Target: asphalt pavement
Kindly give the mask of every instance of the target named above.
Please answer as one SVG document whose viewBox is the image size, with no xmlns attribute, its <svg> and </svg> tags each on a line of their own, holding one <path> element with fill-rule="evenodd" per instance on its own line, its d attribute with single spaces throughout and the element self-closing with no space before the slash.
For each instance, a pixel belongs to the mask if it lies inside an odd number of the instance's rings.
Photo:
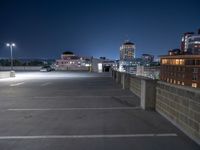
<svg viewBox="0 0 200 150">
<path fill-rule="evenodd" d="M 152 111 L 145 111 L 141 109 L 139 99 L 134 94 L 127 90 L 122 90 L 121 86 L 115 83 L 112 79 L 110 73 L 105 73 L 69 72 L 21 72 L 16 74 L 16 78 L 8 79 L 0 79 L 0 150 L 162 150 L 199 150 L 200 147 L 174 126 L 168 121 L 156 112 Z"/>
</svg>

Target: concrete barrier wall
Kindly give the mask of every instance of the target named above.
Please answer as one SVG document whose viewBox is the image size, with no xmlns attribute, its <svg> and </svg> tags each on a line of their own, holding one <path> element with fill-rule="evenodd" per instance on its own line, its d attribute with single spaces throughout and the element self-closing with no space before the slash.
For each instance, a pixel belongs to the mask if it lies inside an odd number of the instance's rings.
<svg viewBox="0 0 200 150">
<path fill-rule="evenodd" d="M 123 89 L 128 89 L 134 93 L 134 94 L 140 98 L 141 102 L 141 107 L 146 110 L 151 109 L 155 109 L 155 101 L 156 81 L 151 79 L 137 76 L 131 75 L 127 73 L 118 72 L 116 71 L 112 71 L 112 76 L 115 81 L 120 84 L 121 84 Z"/>
<path fill-rule="evenodd" d="M 121 84 L 123 89 L 130 89 L 130 81 L 131 75 L 126 73 L 121 73 Z"/>
<path fill-rule="evenodd" d="M 15 66 L 14 65 L 13 70 L 18 71 L 39 71 L 40 70 L 42 66 Z M 11 68 L 10 67 L 0 66 L 0 71 L 10 71 Z"/>
<path fill-rule="evenodd" d="M 150 109 L 154 109 L 170 121 L 177 127 L 200 145 L 200 90 L 194 88 L 182 86 L 175 85 L 159 81 L 136 76 L 129 75 L 125 73 L 121 73 L 119 72 L 113 71 L 112 74 L 115 81 L 122 85 L 122 88 L 126 89 L 130 89 L 133 93 L 139 97 L 141 102 L 140 101 L 141 107 L 145 110 Z"/>
<path fill-rule="evenodd" d="M 15 72 L 13 71 L 0 71 L 0 79 L 6 78 L 15 77 Z"/>
<path fill-rule="evenodd" d="M 5 78 L 9 78 L 10 76 L 10 72 L 0 72 L 0 79 Z"/>
<path fill-rule="evenodd" d="M 136 95 L 141 98 L 141 78 L 137 78 L 136 76 L 131 76 L 130 79 L 130 91 L 131 91 Z"/>
<path fill-rule="evenodd" d="M 156 111 L 163 115 L 165 117 L 169 120 L 176 126 L 184 132 L 190 137 L 200 144 L 200 90 L 188 87 L 183 87 L 170 84 L 163 82 L 158 82 L 157 86 L 156 95 Z"/>
<path fill-rule="evenodd" d="M 57 67 L 56 70 L 61 71 L 88 71 L 91 69 L 89 67 L 85 67 L 83 66 L 79 67 L 75 66 L 69 67 L 71 66 L 65 66 L 63 67 Z"/>
</svg>

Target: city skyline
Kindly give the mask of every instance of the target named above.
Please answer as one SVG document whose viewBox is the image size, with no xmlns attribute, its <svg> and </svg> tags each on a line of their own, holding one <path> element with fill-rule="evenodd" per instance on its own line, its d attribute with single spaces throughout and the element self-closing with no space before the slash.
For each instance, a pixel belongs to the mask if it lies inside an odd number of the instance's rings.
<svg viewBox="0 0 200 150">
<path fill-rule="evenodd" d="M 116 2 L 112 0 L 106 1 L 92 1 L 88 0 L 83 2 L 78 0 L 74 1 L 67 1 L 60 0 L 59 2 L 49 1 L 31 1 L 27 2 L 23 0 L 19 1 L 12 0 L 10 1 L 2 0 L 0 3 L 0 17 L 1 21 L 0 32 L 0 57 L 9 57 L 9 52 L 5 45 L 6 42 L 16 42 L 16 47 L 14 50 L 14 57 L 25 58 L 58 58 L 62 52 L 68 50 L 72 51 L 78 55 L 91 56 L 98 57 L 103 56 L 114 59 L 119 59 L 119 49 L 122 43 L 128 39 L 136 44 L 136 57 L 138 57 L 145 53 L 156 55 L 160 55 L 167 54 L 168 49 L 180 48 L 181 37 L 184 32 L 192 31 L 196 32 L 200 25 L 198 21 L 200 14 L 198 10 L 198 4 L 200 3 L 198 0 L 186 1 L 176 1 L 176 3 L 171 0 L 164 2 L 155 1 L 151 2 L 145 1 L 131 1 L 129 0 Z"/>
</svg>

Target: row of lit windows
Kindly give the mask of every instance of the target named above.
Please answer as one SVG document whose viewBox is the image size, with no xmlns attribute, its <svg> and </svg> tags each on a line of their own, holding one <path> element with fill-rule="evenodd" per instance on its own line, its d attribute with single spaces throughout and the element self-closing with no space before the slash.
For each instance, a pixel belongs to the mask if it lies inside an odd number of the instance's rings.
<svg viewBox="0 0 200 150">
<path fill-rule="evenodd" d="M 167 78 L 167 82 L 180 85 L 185 85 L 185 83 L 181 81 L 177 81 L 172 79 Z"/>
<path fill-rule="evenodd" d="M 172 65 L 200 65 L 200 59 L 185 59 L 187 60 L 183 59 L 162 59 L 161 62 L 161 64 L 167 65 L 165 64 Z"/>
<path fill-rule="evenodd" d="M 177 65 L 184 65 L 185 61 L 184 59 L 162 59 L 161 63 L 164 64 Z"/>
<path fill-rule="evenodd" d="M 185 85 L 185 83 L 181 81 L 177 80 L 179 81 L 167 78 L 167 82 L 180 85 Z M 199 87 L 198 86 L 198 84 L 196 83 L 192 83 L 191 86 L 195 88 Z"/>
</svg>

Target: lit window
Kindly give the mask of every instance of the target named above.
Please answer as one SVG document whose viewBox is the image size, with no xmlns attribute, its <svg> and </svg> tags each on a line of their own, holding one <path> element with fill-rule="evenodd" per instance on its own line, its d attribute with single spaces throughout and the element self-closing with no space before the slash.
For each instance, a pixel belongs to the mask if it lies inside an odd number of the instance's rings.
<svg viewBox="0 0 200 150">
<path fill-rule="evenodd" d="M 179 59 L 175 59 L 175 64 L 178 65 L 180 64 L 180 60 Z"/>
<path fill-rule="evenodd" d="M 176 84 L 176 80 L 174 80 L 174 84 Z"/>
<path fill-rule="evenodd" d="M 192 83 L 192 87 L 197 88 L 197 83 Z"/>
<path fill-rule="evenodd" d="M 180 65 L 184 65 L 185 60 L 184 59 L 180 59 Z"/>
<path fill-rule="evenodd" d="M 162 64 L 167 64 L 167 59 L 162 59 Z"/>
<path fill-rule="evenodd" d="M 184 82 L 182 82 L 182 85 L 184 85 Z"/>
<path fill-rule="evenodd" d="M 180 81 L 178 81 L 177 84 L 180 85 Z"/>
</svg>

